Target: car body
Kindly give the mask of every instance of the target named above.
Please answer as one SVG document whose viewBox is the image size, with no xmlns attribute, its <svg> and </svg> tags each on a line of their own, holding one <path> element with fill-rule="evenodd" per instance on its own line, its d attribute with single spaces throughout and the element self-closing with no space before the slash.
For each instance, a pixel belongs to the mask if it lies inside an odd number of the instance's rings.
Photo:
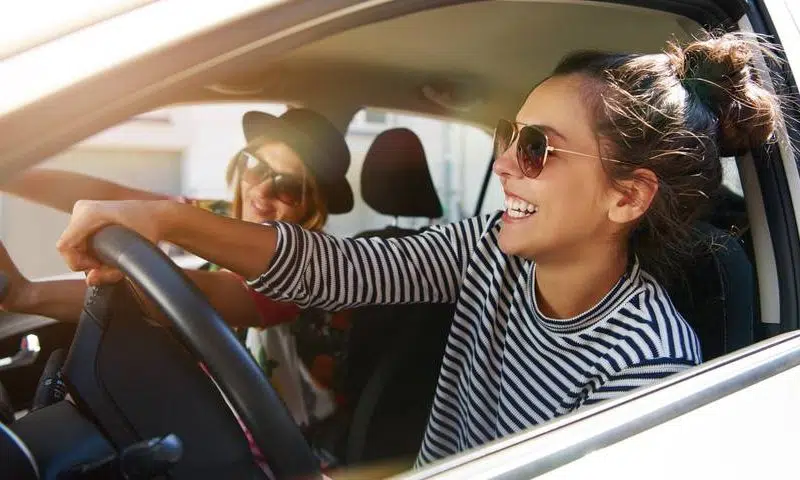
<svg viewBox="0 0 800 480">
<path fill-rule="evenodd" d="M 686 40 L 707 25 L 770 35 L 783 46 L 783 67 L 770 64 L 771 81 L 778 90 L 797 92 L 792 69 L 800 68 L 800 37 L 789 0 L 642 0 L 608 1 L 311 0 L 291 2 L 245 0 L 200 4 L 186 0 L 164 0 L 145 4 L 5 54 L 0 73 L 6 87 L 0 106 L 0 178 L 29 167 L 76 142 L 135 115 L 168 105 L 197 102 L 272 101 L 317 108 L 343 129 L 363 106 L 458 120 L 489 131 L 497 118 L 512 116 L 531 86 L 545 77 L 562 55 L 577 49 L 658 51 L 668 39 Z M 800 427 L 800 382 L 800 229 L 800 176 L 794 152 L 800 140 L 789 130 L 771 147 L 734 159 L 743 192 L 757 293 L 751 345 L 726 354 L 659 383 L 401 476 L 405 478 L 575 478 L 580 475 L 622 478 L 645 476 L 790 477 L 796 473 L 790 443 L 781 438 Z M 22 316 L 2 324 L 3 347 L 10 350 L 21 335 L 39 330 L 45 348 L 69 342 L 70 327 Z M 8 387 L 28 392 L 35 383 L 39 362 L 14 379 L 0 378 Z M 490 162 L 474 167 L 487 175 L 476 212 L 480 211 L 489 185 Z M 800 120 L 797 112 L 789 109 L 790 125 Z M 45 76 L 43 66 L 53 66 Z"/>
</svg>

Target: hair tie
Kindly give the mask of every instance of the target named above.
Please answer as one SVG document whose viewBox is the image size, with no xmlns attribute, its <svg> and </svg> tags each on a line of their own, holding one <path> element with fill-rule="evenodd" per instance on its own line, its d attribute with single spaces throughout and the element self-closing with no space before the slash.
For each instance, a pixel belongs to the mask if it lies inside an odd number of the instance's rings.
<svg viewBox="0 0 800 480">
<path fill-rule="evenodd" d="M 711 61 L 706 57 L 691 57 L 687 59 L 688 66 L 681 82 L 686 90 L 695 95 L 697 99 L 712 111 L 716 112 L 718 108 L 716 96 L 719 90 L 724 88 L 720 85 L 720 82 L 727 82 L 729 73 L 728 67 L 722 63 Z"/>
<path fill-rule="evenodd" d="M 714 92 L 717 87 L 714 83 L 703 78 L 693 78 L 682 78 L 681 83 L 690 95 L 694 96 L 704 105 L 713 112 L 716 112 L 716 105 L 714 99 Z"/>
</svg>

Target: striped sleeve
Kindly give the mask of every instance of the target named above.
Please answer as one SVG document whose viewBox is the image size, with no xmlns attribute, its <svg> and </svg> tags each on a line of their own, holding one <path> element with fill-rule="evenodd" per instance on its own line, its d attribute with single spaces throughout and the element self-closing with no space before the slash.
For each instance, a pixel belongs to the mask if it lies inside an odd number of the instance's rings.
<svg viewBox="0 0 800 480">
<path fill-rule="evenodd" d="M 656 358 L 639 363 L 621 370 L 608 377 L 603 381 L 595 384 L 585 399 L 578 407 L 592 405 L 608 399 L 615 398 L 637 388 L 655 383 L 671 375 L 695 366 L 694 361 L 672 358 Z"/>
<path fill-rule="evenodd" d="M 276 252 L 268 271 L 248 283 L 253 289 L 273 299 L 294 302 L 303 308 L 316 307 L 330 312 L 367 304 L 430 303 L 455 303 L 468 259 L 489 217 L 475 217 L 457 223 L 433 227 L 421 234 L 400 238 L 385 239 L 379 238 L 342 239 L 321 233 L 307 231 L 295 225 L 281 222 L 272 223 L 278 230 Z"/>
</svg>

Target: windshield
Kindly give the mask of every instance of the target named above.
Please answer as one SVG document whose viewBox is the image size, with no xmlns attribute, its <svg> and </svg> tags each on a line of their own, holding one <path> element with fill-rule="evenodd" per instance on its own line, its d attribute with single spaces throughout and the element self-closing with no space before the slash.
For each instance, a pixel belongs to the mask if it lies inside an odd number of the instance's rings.
<svg viewBox="0 0 800 480">
<path fill-rule="evenodd" d="M 50 0 L 28 0 L 15 3 L 14 8 L 5 8 L 0 16 L 0 59 L 27 49 L 61 35 L 74 31 L 91 24 L 133 9 L 155 0 L 71 0 L 67 2 L 54 2 Z"/>
</svg>

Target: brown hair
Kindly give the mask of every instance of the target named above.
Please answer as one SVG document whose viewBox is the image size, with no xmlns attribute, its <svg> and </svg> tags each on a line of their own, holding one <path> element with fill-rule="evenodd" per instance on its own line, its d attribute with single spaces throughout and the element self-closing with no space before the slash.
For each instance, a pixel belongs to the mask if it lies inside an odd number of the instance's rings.
<svg viewBox="0 0 800 480">
<path fill-rule="evenodd" d="M 306 189 L 304 201 L 305 213 L 303 219 L 297 224 L 306 229 L 314 231 L 322 230 L 327 222 L 328 214 L 327 206 L 316 184 L 316 180 L 309 174 L 308 169 L 304 167 Z M 242 172 L 239 157 L 242 150 L 256 151 L 267 143 L 275 141 L 260 135 L 248 143 L 243 149 L 236 153 L 229 162 L 226 173 L 226 181 L 229 187 L 233 189 L 234 196 L 231 208 L 231 216 L 238 219 L 242 218 L 241 176 Z"/>
<path fill-rule="evenodd" d="M 722 178 L 721 156 L 735 155 L 764 144 L 772 139 L 782 120 L 780 97 L 763 87 L 753 63 L 756 52 L 771 54 L 771 50 L 754 37 L 731 33 L 719 35 L 710 34 L 683 47 L 671 42 L 663 53 L 643 55 L 619 55 L 596 52 L 578 52 L 563 59 L 554 71 L 553 76 L 578 74 L 586 80 L 582 91 L 594 122 L 593 126 L 603 157 L 618 159 L 621 163 L 603 161 L 604 167 L 618 187 L 620 181 L 634 179 L 637 168 L 651 170 L 658 179 L 658 190 L 649 209 L 632 232 L 629 243 L 649 272 L 664 280 L 675 265 L 675 260 L 689 250 L 692 228 L 720 187 Z"/>
</svg>

